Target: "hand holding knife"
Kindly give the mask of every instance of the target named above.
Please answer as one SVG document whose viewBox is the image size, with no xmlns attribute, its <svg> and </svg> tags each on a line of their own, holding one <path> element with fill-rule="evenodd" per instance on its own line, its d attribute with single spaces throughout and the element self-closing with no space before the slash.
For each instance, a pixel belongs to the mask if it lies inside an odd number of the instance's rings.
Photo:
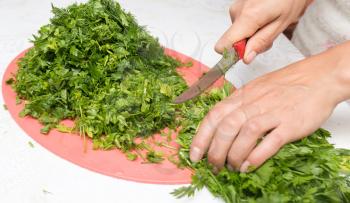
<svg viewBox="0 0 350 203">
<path fill-rule="evenodd" d="M 195 83 L 173 101 L 177 104 L 185 102 L 193 98 L 198 96 L 211 86 L 216 81 L 221 77 L 235 64 L 241 59 L 243 58 L 245 50 L 247 40 L 245 39 L 238 42 L 234 43 L 231 49 L 227 50 L 227 52 L 223 54 L 223 56 L 219 62 L 209 71 Z"/>
</svg>

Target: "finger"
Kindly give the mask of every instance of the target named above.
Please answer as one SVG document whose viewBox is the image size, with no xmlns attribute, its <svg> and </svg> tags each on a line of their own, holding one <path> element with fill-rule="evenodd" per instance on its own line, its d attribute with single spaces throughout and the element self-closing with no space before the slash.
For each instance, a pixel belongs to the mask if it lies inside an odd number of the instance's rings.
<svg viewBox="0 0 350 203">
<path fill-rule="evenodd" d="M 233 143 L 229 151 L 227 159 L 229 168 L 239 170 L 242 163 L 247 157 L 257 144 L 258 140 L 262 137 L 269 131 L 277 127 L 280 123 L 278 118 L 270 114 L 264 114 L 252 118 L 247 121 L 241 129 L 237 137 Z"/>
<path fill-rule="evenodd" d="M 248 40 L 244 57 L 244 62 L 247 64 L 251 63 L 258 54 L 263 52 L 267 50 L 272 46 L 273 42 L 277 37 L 283 30 L 283 25 L 281 21 L 277 20 L 272 23 L 265 26 L 265 27 L 258 31 Z"/>
<path fill-rule="evenodd" d="M 251 36 L 257 31 L 259 27 L 256 23 L 251 21 L 245 22 L 247 20 L 243 20 L 239 18 L 235 20 L 235 21 L 223 35 L 218 41 L 215 46 L 215 51 L 221 54 L 223 53 L 225 49 L 230 49 L 234 43 L 243 39 L 247 38 Z M 244 23 L 248 23 L 245 26 Z"/>
<path fill-rule="evenodd" d="M 239 16 L 242 10 L 244 3 L 244 1 L 238 0 L 240 1 L 235 1 L 231 7 L 230 7 L 229 11 L 231 19 L 232 24 L 233 23 L 235 19 Z"/>
<path fill-rule="evenodd" d="M 208 152 L 208 160 L 216 169 L 220 169 L 224 166 L 228 152 L 236 136 L 239 132 L 243 124 L 251 117 L 259 114 L 260 110 L 255 106 L 248 106 L 250 107 L 239 108 L 224 117 L 220 123 L 217 128 Z"/>
<path fill-rule="evenodd" d="M 210 111 L 206 116 L 201 123 L 197 133 L 196 134 L 193 139 L 190 150 L 190 158 L 192 162 L 196 162 L 200 160 L 208 149 L 215 131 L 216 127 L 225 116 L 237 108 L 241 105 L 241 94 L 239 89 L 235 94 L 231 95 L 230 97 L 219 103 L 213 108 Z"/>
<path fill-rule="evenodd" d="M 260 166 L 268 159 L 278 152 L 281 147 L 285 144 L 289 142 L 286 138 L 287 137 L 280 128 L 277 128 L 267 135 L 249 155 L 245 161 L 243 163 L 240 168 L 241 173 L 242 172 L 249 172 L 249 168 L 252 167 L 252 168 L 256 168 Z"/>
<path fill-rule="evenodd" d="M 260 15 L 262 16 L 250 14 L 249 12 L 242 12 L 235 20 L 234 22 L 218 41 L 215 47 L 215 50 L 219 53 L 223 53 L 224 50 L 232 47 L 232 44 L 243 39 L 248 38 L 255 34 L 258 30 L 270 22 L 274 19 L 273 15 Z"/>
<path fill-rule="evenodd" d="M 223 167 L 225 162 L 228 150 L 240 129 L 242 125 L 245 121 L 247 119 L 245 114 L 242 110 L 238 109 L 229 114 L 221 121 L 216 130 L 208 152 L 208 162 L 214 166 L 214 172 Z"/>
</svg>

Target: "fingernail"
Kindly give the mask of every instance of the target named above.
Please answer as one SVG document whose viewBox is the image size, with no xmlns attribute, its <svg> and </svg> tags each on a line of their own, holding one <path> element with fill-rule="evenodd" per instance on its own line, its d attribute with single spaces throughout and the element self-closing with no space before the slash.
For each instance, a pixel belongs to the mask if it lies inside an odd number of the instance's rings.
<svg viewBox="0 0 350 203">
<path fill-rule="evenodd" d="M 258 54 L 254 51 L 251 51 L 246 55 L 245 59 L 248 64 L 250 64 L 254 59 L 257 55 Z"/>
<path fill-rule="evenodd" d="M 202 155 L 202 154 L 201 150 L 197 147 L 193 147 L 190 153 L 190 158 L 192 162 L 197 162 L 201 159 Z"/>
<path fill-rule="evenodd" d="M 247 172 L 250 165 L 250 162 L 248 161 L 244 161 L 240 168 L 240 172 L 242 173 L 246 173 Z"/>
</svg>

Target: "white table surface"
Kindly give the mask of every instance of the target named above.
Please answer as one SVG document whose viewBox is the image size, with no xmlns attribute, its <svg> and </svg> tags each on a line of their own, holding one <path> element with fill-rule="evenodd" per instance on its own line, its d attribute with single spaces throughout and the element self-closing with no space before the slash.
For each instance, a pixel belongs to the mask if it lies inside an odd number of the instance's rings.
<svg viewBox="0 0 350 203">
<path fill-rule="evenodd" d="M 1 106 L 0 111 L 0 202 L 31 202 L 35 203 L 50 202 L 103 202 L 107 203 L 126 202 L 202 202 L 222 202 L 212 197 L 205 189 L 193 198 L 177 200 L 169 193 L 179 185 L 161 185 L 145 184 L 111 178 L 82 168 L 58 157 L 39 145 L 21 130 L 6 111 Z M 135 15 L 141 25 L 147 25 L 148 29 L 166 46 L 191 56 L 210 66 L 220 58 L 213 50 L 215 42 L 228 26 L 230 22 L 227 12 L 230 0 L 146 0 L 142 1 L 134 0 L 120 0 L 123 7 Z M 74 1 L 66 0 L 54 0 L 50 1 L 36 0 L 0 0 L 0 75 L 2 76 L 8 64 L 19 52 L 32 45 L 27 40 L 36 32 L 40 26 L 48 22 L 51 2 L 58 6 L 65 6 Z M 303 58 L 297 49 L 284 37 L 280 36 L 275 43 L 274 47 L 267 53 L 258 57 L 250 67 L 240 64 L 233 70 L 228 73 L 227 78 L 238 87 L 250 80 L 262 74 L 276 69 Z M 342 103 L 336 109 L 334 113 L 324 126 L 334 134 L 331 140 L 336 146 L 350 148 L 350 124 L 350 109 L 347 103 Z M 34 142 L 34 148 L 29 146 L 28 141 Z M 4 103 L 1 95 L 0 104 Z"/>
</svg>

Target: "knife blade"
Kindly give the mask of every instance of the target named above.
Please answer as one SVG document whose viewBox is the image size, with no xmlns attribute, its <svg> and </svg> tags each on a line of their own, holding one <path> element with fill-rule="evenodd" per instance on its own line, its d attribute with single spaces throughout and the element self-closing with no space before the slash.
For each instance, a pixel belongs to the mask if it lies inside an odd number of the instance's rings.
<svg viewBox="0 0 350 203">
<path fill-rule="evenodd" d="M 173 101 L 175 104 L 179 104 L 187 101 L 201 94 L 220 78 L 235 64 L 241 59 L 243 58 L 245 49 L 246 41 L 245 39 L 234 44 L 232 49 L 227 50 L 227 51 L 216 65 L 196 82 Z"/>
</svg>

